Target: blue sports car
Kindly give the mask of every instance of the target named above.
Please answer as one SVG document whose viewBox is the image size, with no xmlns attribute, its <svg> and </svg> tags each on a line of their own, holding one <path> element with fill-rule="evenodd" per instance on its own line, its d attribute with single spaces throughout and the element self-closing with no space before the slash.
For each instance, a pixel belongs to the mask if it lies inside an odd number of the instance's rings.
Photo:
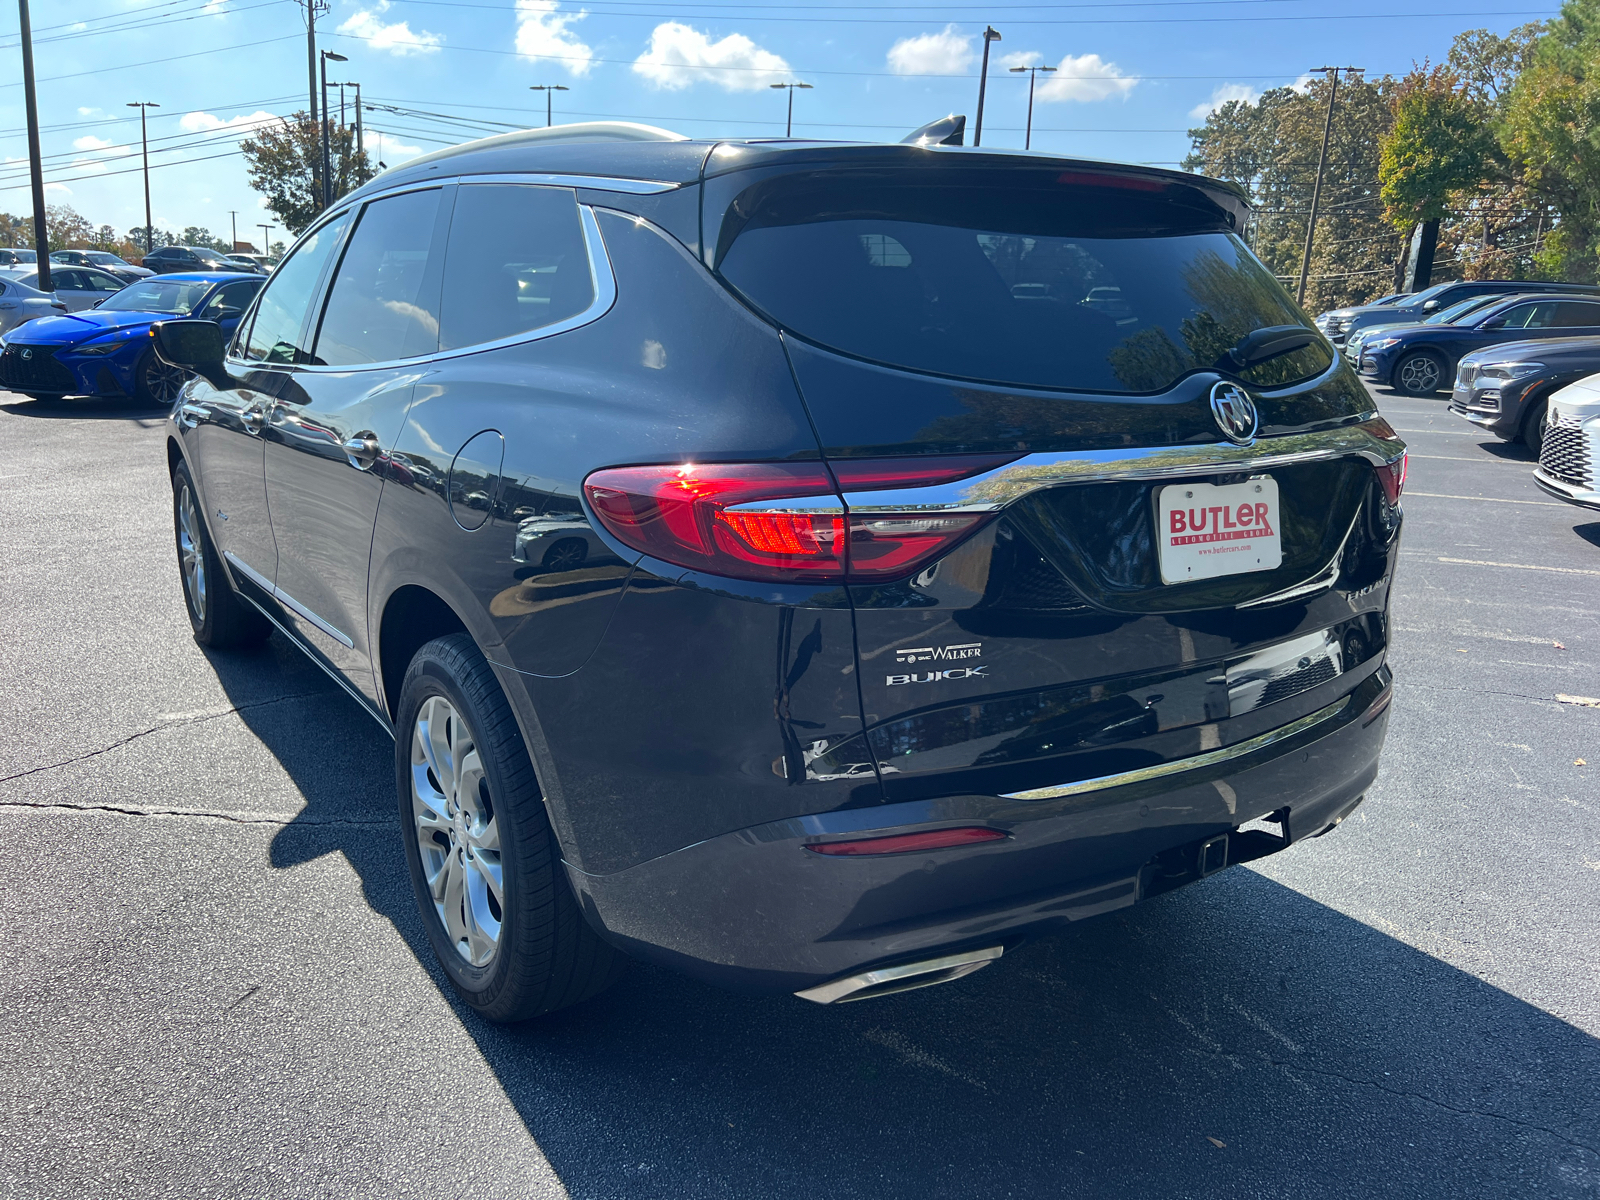
<svg viewBox="0 0 1600 1200">
<path fill-rule="evenodd" d="M 147 333 L 152 322 L 175 316 L 194 317 L 216 321 L 228 337 L 266 279 L 219 272 L 162 274 L 127 286 L 91 310 L 31 321 L 0 339 L 0 387 L 39 399 L 76 395 L 109 398 L 133 397 L 146 403 L 172 403 L 186 379 L 184 373 L 155 357 Z"/>
</svg>

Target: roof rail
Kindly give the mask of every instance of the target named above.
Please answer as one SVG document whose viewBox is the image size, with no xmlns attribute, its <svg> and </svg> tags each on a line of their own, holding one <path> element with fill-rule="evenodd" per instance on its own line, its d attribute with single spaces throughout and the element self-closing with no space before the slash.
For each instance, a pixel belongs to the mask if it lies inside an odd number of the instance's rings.
<svg viewBox="0 0 1600 1200">
<path fill-rule="evenodd" d="M 639 123 L 618 121 L 595 121 L 514 131 L 474 140 L 438 150 L 406 161 L 402 166 L 407 168 L 438 161 L 481 150 L 545 144 L 591 142 L 664 141 L 689 141 L 685 135 L 657 127 Z"/>
</svg>

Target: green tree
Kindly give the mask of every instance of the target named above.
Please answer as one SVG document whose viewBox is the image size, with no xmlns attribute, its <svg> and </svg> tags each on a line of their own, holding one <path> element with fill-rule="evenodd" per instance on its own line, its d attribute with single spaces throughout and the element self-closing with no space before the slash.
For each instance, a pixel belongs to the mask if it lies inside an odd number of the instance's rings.
<svg viewBox="0 0 1600 1200">
<path fill-rule="evenodd" d="M 1555 277 L 1593 283 L 1600 275 L 1600 0 L 1569 0 L 1534 44 L 1529 65 L 1519 73 L 1509 90 L 1500 131 L 1502 145 L 1519 165 L 1534 196 L 1555 209 L 1554 227 L 1534 258 L 1539 269 Z"/>
<path fill-rule="evenodd" d="M 317 183 L 321 174 L 321 135 L 318 125 L 302 110 L 275 126 L 268 125 L 241 143 L 252 186 L 264 195 L 268 209 L 294 234 L 302 233 L 322 209 Z M 367 156 L 356 152 L 353 129 L 335 127 L 330 130 L 330 155 L 335 196 L 343 194 L 367 181 L 374 174 Z"/>
<path fill-rule="evenodd" d="M 1416 223 L 1441 220 L 1451 214 L 1450 194 L 1484 183 L 1496 148 L 1485 105 L 1469 97 L 1458 78 L 1448 67 L 1423 64 L 1402 79 L 1391 98 L 1395 124 L 1381 141 L 1379 175 L 1385 218 L 1397 229 L 1408 232 Z"/>
</svg>

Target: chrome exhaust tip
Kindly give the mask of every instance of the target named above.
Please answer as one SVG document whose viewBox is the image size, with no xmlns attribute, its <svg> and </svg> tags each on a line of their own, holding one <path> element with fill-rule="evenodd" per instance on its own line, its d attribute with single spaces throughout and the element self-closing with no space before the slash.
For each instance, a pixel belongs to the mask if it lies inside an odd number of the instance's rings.
<svg viewBox="0 0 1600 1200">
<path fill-rule="evenodd" d="M 794 994 L 799 997 L 820 1004 L 845 1003 L 945 983 L 973 973 L 1001 957 L 1004 947 L 995 946 L 916 962 L 878 968 L 838 979 Z"/>
</svg>

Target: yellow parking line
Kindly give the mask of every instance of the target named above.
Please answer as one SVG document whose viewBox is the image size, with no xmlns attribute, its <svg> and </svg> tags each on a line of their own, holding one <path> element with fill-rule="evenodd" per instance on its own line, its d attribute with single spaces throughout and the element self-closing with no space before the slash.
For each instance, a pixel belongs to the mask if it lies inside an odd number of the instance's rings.
<svg viewBox="0 0 1600 1200">
<path fill-rule="evenodd" d="M 1557 502 L 1546 502 L 1526 500 L 1428 493 L 1407 490 L 1403 494 L 1403 498 L 1418 497 L 1459 499 L 1468 500 L 1480 500 L 1492 502 L 1511 503 L 1562 508 L 1571 507 Z"/>
<path fill-rule="evenodd" d="M 1595 570 L 1524 564 L 1516 564 L 1478 560 L 1466 560 L 1454 558 L 1438 557 L 1437 561 L 1450 564 L 1500 567 L 1562 573 L 1569 573 L 1600 576 L 1600 570 Z"/>
</svg>

